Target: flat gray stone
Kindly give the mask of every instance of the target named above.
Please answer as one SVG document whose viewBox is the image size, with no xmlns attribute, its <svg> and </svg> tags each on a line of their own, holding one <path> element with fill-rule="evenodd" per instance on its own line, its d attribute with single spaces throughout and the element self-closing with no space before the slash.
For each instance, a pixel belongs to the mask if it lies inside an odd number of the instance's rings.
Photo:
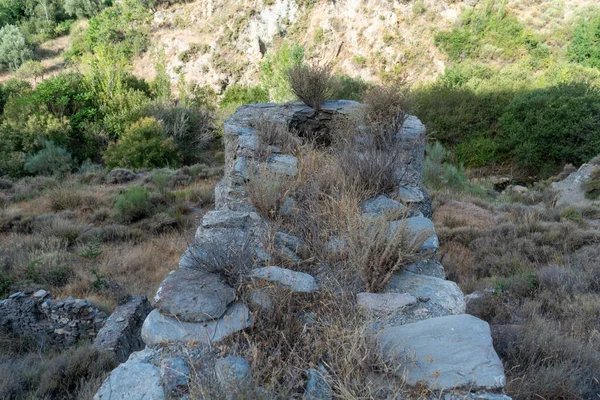
<svg viewBox="0 0 600 400">
<path fill-rule="evenodd" d="M 406 271 L 394 273 L 384 291 L 385 293 L 408 293 L 418 299 L 428 311 L 427 317 L 464 313 L 466 307 L 463 293 L 458 286 L 454 282 L 429 276 L 416 274 Z"/>
<path fill-rule="evenodd" d="M 407 218 L 400 220 L 390 222 L 390 230 L 392 235 L 399 230 L 403 230 L 411 238 L 413 245 L 420 239 L 426 238 L 425 240 L 419 249 L 419 252 L 425 254 L 433 254 L 439 249 L 439 240 L 435 232 L 435 228 L 433 222 L 428 218 L 421 216 L 417 216 L 415 217 Z"/>
<path fill-rule="evenodd" d="M 323 365 L 319 365 L 318 369 L 311 368 L 306 371 L 307 381 L 305 392 L 303 396 L 303 400 L 329 400 L 333 399 L 333 392 L 331 386 L 326 378 L 328 374 Z"/>
<path fill-rule="evenodd" d="M 175 396 L 187 391 L 189 384 L 190 370 L 186 362 L 177 356 L 172 358 L 166 358 L 160 361 L 160 374 L 163 387 L 170 396 Z"/>
<path fill-rule="evenodd" d="M 401 212 L 406 211 L 406 207 L 399 202 L 388 197 L 384 195 L 380 195 L 376 197 L 365 201 L 361 205 L 361 211 L 365 214 L 371 217 L 377 217 L 387 213 L 392 212 L 397 210 Z"/>
<path fill-rule="evenodd" d="M 219 359 L 215 363 L 215 371 L 217 379 L 228 396 L 230 395 L 235 398 L 235 393 L 244 393 L 249 391 L 250 387 L 250 366 L 246 360 L 240 357 L 230 355 Z"/>
<path fill-rule="evenodd" d="M 389 313 L 396 312 L 406 307 L 416 304 L 417 300 L 414 296 L 407 293 L 368 293 L 366 292 L 357 294 L 357 304 L 359 307 L 371 312 L 380 313 Z"/>
<path fill-rule="evenodd" d="M 147 346 L 152 346 L 169 343 L 179 343 L 196 342 L 204 344 L 216 343 L 228 336 L 251 326 L 253 322 L 248 307 L 239 303 L 231 305 L 223 317 L 217 320 L 201 323 L 192 323 L 179 321 L 173 318 L 163 315 L 156 309 L 149 314 L 144 323 L 142 329 L 142 338 Z"/>
<path fill-rule="evenodd" d="M 155 306 L 163 315 L 170 316 L 185 322 L 203 322 L 221 317 L 225 312 L 228 306 L 235 298 L 236 294 L 235 290 L 223 282 L 220 276 L 206 272 L 188 269 L 178 269 L 170 272 L 158 288 L 155 298 Z"/>
<path fill-rule="evenodd" d="M 294 156 L 282 154 L 283 155 L 274 155 L 270 156 L 267 165 L 270 170 L 278 174 L 286 175 L 291 176 L 295 176 L 298 171 L 298 159 Z"/>
<path fill-rule="evenodd" d="M 464 387 L 471 389 L 502 389 L 506 380 L 502 364 L 493 347 L 489 325 L 484 321 L 472 316 L 464 314 L 434 318 L 401 326 L 385 328 L 375 338 L 384 360 L 399 367 L 396 372 L 397 376 L 404 378 L 408 385 L 424 384 L 431 390 L 448 390 Z"/>
<path fill-rule="evenodd" d="M 424 259 L 404 267 L 404 270 L 417 274 L 430 276 L 442 279 L 446 278 L 445 270 L 441 263 L 438 260 L 436 256 L 432 258 Z"/>
<path fill-rule="evenodd" d="M 149 400 L 147 399 L 159 400 L 166 399 L 165 394 L 160 381 L 160 372 L 158 368 L 153 365 L 134 361 L 121 364 L 114 370 L 104 382 L 94 397 L 94 400 Z"/>
<path fill-rule="evenodd" d="M 287 287 L 294 292 L 302 292 L 306 293 L 311 292 L 318 291 L 319 289 L 314 277 L 308 274 L 287 269 L 276 266 L 267 266 L 269 267 L 258 268 L 251 271 L 248 277 L 262 279 L 278 283 Z"/>
<path fill-rule="evenodd" d="M 235 173 L 245 179 L 249 178 L 248 177 L 248 175 L 247 162 L 246 157 L 240 156 L 242 157 L 238 157 L 234 163 L 233 170 Z"/>
<path fill-rule="evenodd" d="M 222 209 L 210 211 L 203 216 L 201 223 L 201 227 L 205 229 L 216 228 L 245 228 L 262 220 L 259 215 L 253 212 L 234 211 L 227 208 L 222 208 Z"/>
<path fill-rule="evenodd" d="M 401 186 L 398 190 L 398 195 L 400 199 L 404 204 L 419 203 L 423 201 L 425 197 L 420 188 L 416 186 Z"/>
</svg>

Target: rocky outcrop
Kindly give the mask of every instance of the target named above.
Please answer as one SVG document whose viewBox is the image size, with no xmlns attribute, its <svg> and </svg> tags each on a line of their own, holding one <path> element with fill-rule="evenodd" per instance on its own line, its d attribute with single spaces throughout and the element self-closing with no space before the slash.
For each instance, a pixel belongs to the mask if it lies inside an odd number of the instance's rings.
<svg viewBox="0 0 600 400">
<path fill-rule="evenodd" d="M 593 201 L 585 197 L 585 192 L 582 187 L 582 183 L 590 179 L 594 168 L 600 168 L 600 166 L 591 163 L 589 164 L 584 164 L 576 171 L 568 175 L 564 180 L 552 183 L 552 187 L 558 194 L 557 205 L 568 204 L 585 204 L 600 203 L 600 201 Z"/>
<path fill-rule="evenodd" d="M 43 343 L 62 348 L 70 346 L 79 341 L 93 338 L 104 324 L 107 317 L 105 313 L 95 308 L 89 300 L 75 299 L 70 297 L 64 300 L 53 298 L 50 293 L 43 289 L 28 295 L 22 292 L 14 293 L 4 300 L 0 301 L 0 327 L 2 331 L 18 335 L 32 336 Z"/>
<path fill-rule="evenodd" d="M 142 325 L 148 314 L 152 311 L 152 307 L 148 300 L 145 296 L 132 296 L 128 302 L 117 307 L 100 330 L 93 343 L 93 347 L 99 350 L 113 353 L 119 362 L 125 362 L 132 352 L 138 351 L 144 348 L 144 344 L 141 339 L 141 331 Z"/>
</svg>

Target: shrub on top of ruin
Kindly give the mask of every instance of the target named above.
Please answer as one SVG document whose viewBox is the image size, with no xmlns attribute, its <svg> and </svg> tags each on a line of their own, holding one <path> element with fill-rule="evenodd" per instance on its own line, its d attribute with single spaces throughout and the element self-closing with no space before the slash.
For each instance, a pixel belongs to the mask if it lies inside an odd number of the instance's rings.
<svg viewBox="0 0 600 400">
<path fill-rule="evenodd" d="M 376 86 L 366 91 L 362 99 L 366 106 L 364 112 L 364 123 L 368 130 L 377 138 L 377 142 L 382 146 L 387 145 L 393 139 L 404 123 L 410 106 L 409 94 L 409 89 L 405 78 L 400 77 L 396 81 L 383 86 Z"/>
<path fill-rule="evenodd" d="M 322 103 L 331 98 L 334 91 L 334 79 L 329 66 L 312 66 L 300 64 L 294 66 L 288 70 L 287 74 L 292 92 L 302 101 L 307 105 L 319 111 Z"/>
</svg>

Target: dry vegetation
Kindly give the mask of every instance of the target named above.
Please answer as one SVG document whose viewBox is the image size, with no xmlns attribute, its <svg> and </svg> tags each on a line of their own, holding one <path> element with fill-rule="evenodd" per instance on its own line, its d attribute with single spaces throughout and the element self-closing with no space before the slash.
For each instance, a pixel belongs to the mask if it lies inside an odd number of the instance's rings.
<svg viewBox="0 0 600 400">
<path fill-rule="evenodd" d="M 441 244 L 441 258 L 450 279 L 459 283 L 466 294 L 478 290 L 484 293 L 484 298 L 473 304 L 470 311 L 491 324 L 497 349 L 504 363 L 508 378 L 507 393 L 517 399 L 543 398 L 548 399 L 592 399 L 600 392 L 600 384 L 594 371 L 600 371 L 600 340 L 598 323 L 600 316 L 600 233 L 597 228 L 600 217 L 600 208 L 591 206 L 580 207 L 552 208 L 553 193 L 539 186 L 533 193 L 492 202 L 473 198 L 467 195 L 444 192 L 434 192 L 434 218 Z M 530 205 L 519 202 L 536 203 L 546 198 L 547 204 Z"/>
</svg>

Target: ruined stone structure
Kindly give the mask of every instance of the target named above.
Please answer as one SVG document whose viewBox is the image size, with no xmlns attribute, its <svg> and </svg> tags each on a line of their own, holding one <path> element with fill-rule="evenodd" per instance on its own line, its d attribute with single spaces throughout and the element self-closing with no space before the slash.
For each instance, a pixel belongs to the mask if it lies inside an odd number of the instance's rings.
<svg viewBox="0 0 600 400">
<path fill-rule="evenodd" d="M 107 318 L 106 314 L 95 308 L 89 300 L 74 299 L 70 297 L 64 300 L 53 298 L 48 291 L 41 290 L 29 295 L 22 292 L 18 292 L 11 295 L 5 300 L 0 301 L 0 329 L 8 333 L 26 336 L 31 336 L 44 343 L 61 348 L 70 346 L 78 341 L 95 337 Z"/>
<path fill-rule="evenodd" d="M 268 119 L 302 136 L 311 132 L 328 130 L 335 116 L 350 116 L 362 107 L 359 103 L 348 101 L 331 101 L 323 104 L 320 113 L 301 103 L 282 104 L 256 104 L 241 107 L 225 124 L 224 135 L 226 155 L 225 175 L 216 188 L 215 209 L 204 216 L 193 243 L 181 258 L 179 269 L 170 273 L 156 293 L 156 307 L 145 320 L 142 331 L 146 349 L 133 355 L 113 372 L 96 395 L 95 399 L 122 398 L 134 399 L 149 398 L 159 399 L 181 395 L 187 379 L 185 365 L 181 365 L 179 353 L 167 350 L 190 343 L 212 345 L 233 333 L 253 327 L 253 316 L 249 307 L 238 299 L 219 273 L 220 265 L 248 262 L 247 279 L 261 279 L 296 292 L 308 293 L 320 290 L 322 283 L 319 277 L 273 265 L 264 245 L 269 223 L 255 211 L 246 193 L 246 182 L 254 169 L 266 169 L 281 176 L 293 177 L 298 173 L 300 160 L 276 147 L 270 148 L 268 159 L 259 157 L 259 138 L 254 126 L 259 119 Z M 437 261 L 436 254 L 439 244 L 430 216 L 431 206 L 427 193 L 422 185 L 422 170 L 424 154 L 425 128 L 416 117 L 409 116 L 394 140 L 406 151 L 397 164 L 398 191 L 392 195 L 382 194 L 364 202 L 361 207 L 365 218 L 391 210 L 413 210 L 405 218 L 389 222 L 391 231 L 402 228 L 409 236 L 426 238 L 419 250 L 422 259 L 396 273 L 381 293 L 357 293 L 357 307 L 373 318 L 368 333 L 387 362 L 398 367 L 395 373 L 409 385 L 422 385 L 433 391 L 435 397 L 499 400 L 508 398 L 502 393 L 505 380 L 502 364 L 493 347 L 488 323 L 465 314 L 465 298 L 455 282 L 446 280 L 443 266 Z M 216 379 L 227 392 L 244 386 L 250 373 L 248 362 L 234 355 L 216 355 Z M 332 389 L 325 378 L 327 371 L 321 366 L 306 371 L 307 380 L 304 399 L 332 399 Z M 303 240 L 286 232 L 276 232 L 275 242 L 291 260 L 299 259 L 296 250 Z M 254 307 L 276 307 L 277 301 L 262 292 L 254 292 L 249 300 Z M 332 238 L 328 246 L 332 251 L 344 251 L 344 240 Z M 284 204 L 285 212 L 294 213 L 296 200 L 289 198 Z M 176 383 L 169 370 L 179 370 Z M 139 379 L 130 385 L 134 373 Z"/>
</svg>

